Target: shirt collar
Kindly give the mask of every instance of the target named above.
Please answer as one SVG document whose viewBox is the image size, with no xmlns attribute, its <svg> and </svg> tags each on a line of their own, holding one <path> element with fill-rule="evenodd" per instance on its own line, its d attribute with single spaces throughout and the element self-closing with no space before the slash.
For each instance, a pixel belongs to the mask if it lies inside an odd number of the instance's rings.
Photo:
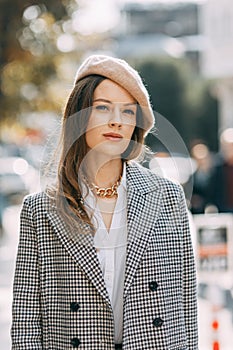
<svg viewBox="0 0 233 350">
<path fill-rule="evenodd" d="M 121 184 L 119 185 L 122 185 L 126 191 L 126 162 L 123 162 L 123 169 L 122 173 Z"/>
</svg>

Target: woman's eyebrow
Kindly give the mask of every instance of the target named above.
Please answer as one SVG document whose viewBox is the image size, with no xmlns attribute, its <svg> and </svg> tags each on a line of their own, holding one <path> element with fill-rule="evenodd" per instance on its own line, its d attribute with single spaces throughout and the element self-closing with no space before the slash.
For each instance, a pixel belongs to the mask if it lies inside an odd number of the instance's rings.
<svg viewBox="0 0 233 350">
<path fill-rule="evenodd" d="M 111 104 L 112 104 L 114 103 L 109 100 L 103 98 L 99 98 L 92 101 L 95 102 L 103 102 Z M 123 103 L 124 106 L 133 106 L 138 104 L 135 102 L 130 102 L 128 103 Z"/>
<path fill-rule="evenodd" d="M 98 98 L 98 99 L 93 100 L 93 102 L 103 102 L 107 103 L 112 104 L 112 102 L 108 100 L 102 98 Z"/>
</svg>

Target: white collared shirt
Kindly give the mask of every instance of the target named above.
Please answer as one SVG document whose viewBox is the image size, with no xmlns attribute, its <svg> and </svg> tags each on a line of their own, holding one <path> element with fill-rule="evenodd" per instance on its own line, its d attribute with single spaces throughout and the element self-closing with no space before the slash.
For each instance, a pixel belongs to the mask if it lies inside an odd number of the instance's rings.
<svg viewBox="0 0 233 350">
<path fill-rule="evenodd" d="M 98 226 L 94 238 L 94 243 L 106 286 L 112 306 L 114 316 L 115 332 L 115 343 L 122 343 L 123 317 L 123 293 L 124 285 L 125 265 L 127 241 L 127 206 L 126 183 L 126 168 L 124 164 L 122 179 L 118 189 L 118 197 L 115 206 L 112 218 L 111 226 L 109 232 L 107 230 L 97 203 L 93 193 L 90 191 L 88 195 L 85 199 L 85 203 L 87 210 L 94 210 L 94 224 Z"/>
</svg>

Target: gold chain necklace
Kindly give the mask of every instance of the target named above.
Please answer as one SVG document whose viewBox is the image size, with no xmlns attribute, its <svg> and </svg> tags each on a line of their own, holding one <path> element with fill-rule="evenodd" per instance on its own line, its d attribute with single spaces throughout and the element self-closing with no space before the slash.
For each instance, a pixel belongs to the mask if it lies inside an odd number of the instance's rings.
<svg viewBox="0 0 233 350">
<path fill-rule="evenodd" d="M 97 196 L 102 198 L 106 198 L 108 199 L 114 197 L 118 197 L 118 193 L 117 191 L 121 181 L 121 175 L 120 177 L 111 187 L 103 188 L 105 187 L 100 187 L 93 183 L 92 184 L 93 187 L 90 189 L 93 190 L 94 189 Z"/>
</svg>

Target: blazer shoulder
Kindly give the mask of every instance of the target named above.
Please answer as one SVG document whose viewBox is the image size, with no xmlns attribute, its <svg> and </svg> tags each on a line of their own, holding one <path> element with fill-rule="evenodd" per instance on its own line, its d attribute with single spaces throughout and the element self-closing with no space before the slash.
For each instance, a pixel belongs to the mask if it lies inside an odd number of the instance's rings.
<svg viewBox="0 0 233 350">
<path fill-rule="evenodd" d="M 129 182 L 131 182 L 137 187 L 143 191 L 146 190 L 151 191 L 160 189 L 164 191 L 165 190 L 170 192 L 174 192 L 178 194 L 183 191 L 182 186 L 177 182 L 168 179 L 161 176 L 157 174 L 151 170 L 142 166 L 142 165 L 136 162 L 131 162 L 127 164 L 127 166 Z"/>
<path fill-rule="evenodd" d="M 23 201 L 23 206 L 28 206 L 30 207 L 32 212 L 33 212 L 38 210 L 46 212 L 52 209 L 54 205 L 54 201 L 53 200 L 44 190 L 43 192 L 39 192 L 30 194 L 25 197 Z"/>
</svg>

